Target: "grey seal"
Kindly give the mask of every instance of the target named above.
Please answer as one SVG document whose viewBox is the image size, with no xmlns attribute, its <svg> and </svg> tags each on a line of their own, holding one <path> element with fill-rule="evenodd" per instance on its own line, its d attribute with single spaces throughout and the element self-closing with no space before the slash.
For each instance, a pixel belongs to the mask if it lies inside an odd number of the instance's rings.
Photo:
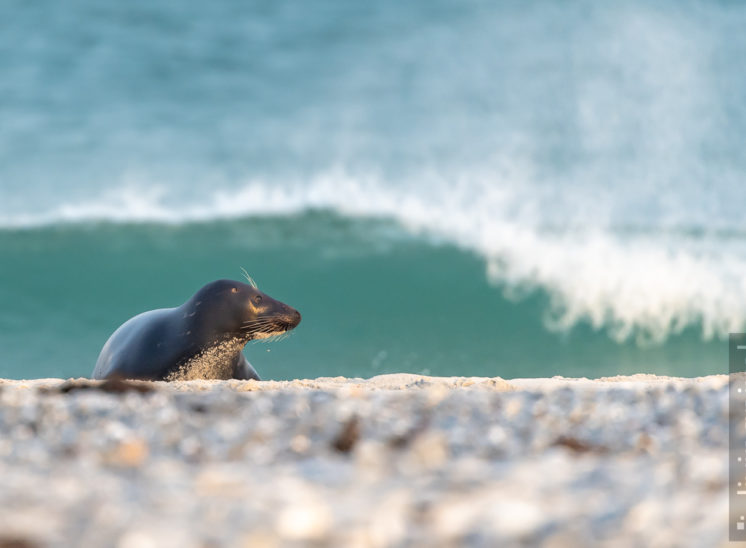
<svg viewBox="0 0 746 548">
<path fill-rule="evenodd" d="M 259 375 L 243 355 L 242 348 L 251 340 L 272 337 L 289 331 L 300 323 L 301 315 L 297 310 L 264 294 L 256 286 L 230 280 L 217 280 L 204 286 L 181 306 L 144 312 L 128 320 L 113 333 L 102 348 L 92 375 L 93 379 L 122 378 L 153 380 L 227 379 L 259 379 Z"/>
</svg>

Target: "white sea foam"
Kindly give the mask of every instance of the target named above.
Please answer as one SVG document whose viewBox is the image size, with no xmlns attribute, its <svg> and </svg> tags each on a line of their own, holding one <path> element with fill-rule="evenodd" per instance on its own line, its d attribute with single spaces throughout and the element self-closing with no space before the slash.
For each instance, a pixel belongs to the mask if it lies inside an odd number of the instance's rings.
<svg viewBox="0 0 746 548">
<path fill-rule="evenodd" d="M 550 295 L 552 304 L 546 323 L 553 329 L 566 330 L 582 321 L 607 330 L 614 339 L 660 342 L 690 326 L 700 326 L 704 338 L 721 337 L 746 326 L 746 253 L 740 241 L 723 242 L 718 235 L 666 231 L 660 225 L 640 234 L 623 231 L 597 221 L 604 215 L 584 216 L 587 222 L 582 228 L 574 227 L 569 215 L 564 226 L 548 227 L 537 201 L 528 195 L 536 188 L 462 181 L 431 181 L 430 186 L 387 186 L 374 178 L 353 178 L 333 173 L 296 186 L 255 181 L 235 189 L 218 191 L 200 203 L 180 204 L 164 190 L 141 191 L 130 187 L 87 202 L 61 204 L 57 209 L 33 215 L 5 216 L 0 222 L 5 228 L 28 228 L 60 223 L 76 223 L 97 221 L 131 223 L 136 222 L 180 223 L 270 215 L 288 216 L 315 209 L 325 209 L 347 217 L 388 217 L 413 233 L 436 237 L 484 257 L 487 275 L 510 296 L 540 287 Z M 578 196 L 578 210 L 587 210 Z"/>
</svg>

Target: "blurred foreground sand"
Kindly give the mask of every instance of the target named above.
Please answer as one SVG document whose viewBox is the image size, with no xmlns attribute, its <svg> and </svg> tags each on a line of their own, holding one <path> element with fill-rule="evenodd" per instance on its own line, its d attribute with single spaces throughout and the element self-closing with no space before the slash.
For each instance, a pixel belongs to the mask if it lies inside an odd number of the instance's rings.
<svg viewBox="0 0 746 548">
<path fill-rule="evenodd" d="M 320 545 L 345 546 L 689 546 L 720 546 L 727 542 L 728 379 L 725 375 L 687 379 L 640 375 L 595 380 L 554 378 L 550 379 L 442 378 L 400 374 L 363 379 L 326 378 L 290 381 L 189 381 L 173 383 L 105 383 L 83 380 L 0 381 L 0 544 L 17 541 L 30 545 L 147 547 Z"/>
</svg>

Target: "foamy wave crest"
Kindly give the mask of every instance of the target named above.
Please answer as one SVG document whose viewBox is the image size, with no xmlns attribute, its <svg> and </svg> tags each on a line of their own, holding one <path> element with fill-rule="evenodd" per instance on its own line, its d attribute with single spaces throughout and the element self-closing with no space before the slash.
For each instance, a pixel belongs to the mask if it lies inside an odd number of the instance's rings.
<svg viewBox="0 0 746 548">
<path fill-rule="evenodd" d="M 118 223 L 159 223 L 176 224 L 211 221 L 265 214 L 281 214 L 300 209 L 282 202 L 282 197 L 266 190 L 261 184 L 253 184 L 236 193 L 217 192 L 213 197 L 197 203 L 182 203 L 162 187 L 139 188 L 135 186 L 128 186 L 108 192 L 87 201 L 64 203 L 53 209 L 43 212 L 11 214 L 0 217 L 0 227 L 7 229 L 27 229 L 62 224 L 79 224 L 95 222 Z"/>
<path fill-rule="evenodd" d="M 717 235 L 677 233 L 655 230 L 636 235 L 595 224 L 581 230 L 542 226 L 541 211 L 534 211 L 528 194 L 513 187 L 469 181 L 441 181 L 430 186 L 388 186 L 375 179 L 352 178 L 334 173 L 303 184 L 281 186 L 255 181 L 233 190 L 218 191 L 201 203 L 181 204 L 166 192 L 158 189 L 146 191 L 130 188 L 107 194 L 87 203 L 64 204 L 52 211 L 35 215 L 6 216 L 0 223 L 7 228 L 27 228 L 59 223 L 76 223 L 97 221 L 183 223 L 268 215 L 291 215 L 319 208 L 350 217 L 383 217 L 393 219 L 409 231 L 426 236 L 434 236 L 484 257 L 487 275 L 511 297 L 539 288 L 549 293 L 552 305 L 546 319 L 548 327 L 564 332 L 582 321 L 607 332 L 618 341 L 659 342 L 691 326 L 699 326 L 705 339 L 720 337 L 746 327 L 746 253 L 741 242 L 722 243 Z"/>
</svg>

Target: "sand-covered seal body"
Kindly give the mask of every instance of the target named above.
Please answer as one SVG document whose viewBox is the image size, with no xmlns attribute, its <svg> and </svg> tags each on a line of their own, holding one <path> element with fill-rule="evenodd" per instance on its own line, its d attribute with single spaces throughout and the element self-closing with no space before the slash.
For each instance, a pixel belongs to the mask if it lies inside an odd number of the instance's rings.
<svg viewBox="0 0 746 548">
<path fill-rule="evenodd" d="M 232 280 L 218 280 L 203 287 L 191 298 L 180 307 L 148 311 L 131 318 L 114 332 L 103 347 L 92 375 L 93 379 L 122 378 L 157 380 L 221 379 L 260 379 L 241 351 L 248 341 L 282 334 L 296 327 L 302 318 L 297 310 L 266 295 L 253 286 Z"/>
</svg>

